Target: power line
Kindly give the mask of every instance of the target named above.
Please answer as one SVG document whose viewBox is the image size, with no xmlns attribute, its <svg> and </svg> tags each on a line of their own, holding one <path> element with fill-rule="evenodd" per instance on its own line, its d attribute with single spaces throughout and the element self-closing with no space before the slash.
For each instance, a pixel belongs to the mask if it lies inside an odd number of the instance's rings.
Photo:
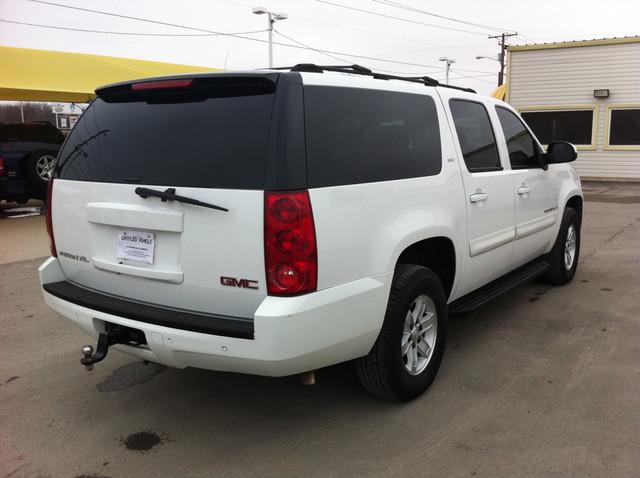
<svg viewBox="0 0 640 478">
<path fill-rule="evenodd" d="M 304 21 L 329 26 L 340 29 L 359 32 L 371 35 L 419 44 L 424 45 L 428 45 L 434 47 L 441 47 L 448 46 L 443 44 L 427 43 L 421 40 L 382 33 L 375 31 L 363 29 L 345 25 L 329 22 L 312 18 L 305 17 L 297 15 L 289 15 L 289 18 L 293 18 Z M 217 0 L 217 1 L 228 4 L 249 8 L 253 6 L 253 4 L 229 0 Z"/>
<path fill-rule="evenodd" d="M 349 61 L 321 50 L 319 50 L 299 41 L 292 38 L 282 33 L 274 28 L 273 31 L 280 36 L 284 38 L 294 42 L 310 50 L 315 51 L 336 60 L 343 62 L 349 63 Z"/>
<path fill-rule="evenodd" d="M 389 6 L 409 11 L 423 14 L 434 17 L 451 21 L 458 23 L 481 28 L 503 32 L 502 31 L 510 30 L 511 29 L 506 29 L 462 20 L 438 14 L 406 5 L 401 3 L 389 0 L 373 0 L 374 2 Z"/>
<path fill-rule="evenodd" d="M 104 11 L 91 9 L 69 5 L 43 0 L 28 0 L 34 3 L 43 4 L 63 8 L 97 14 L 160 25 L 178 28 L 221 36 L 229 37 L 261 43 L 268 43 L 268 41 L 263 39 L 248 37 L 241 34 L 219 32 L 202 28 L 161 21 Z M 410 62 L 344 52 L 317 48 L 312 48 L 298 44 L 293 44 L 278 42 L 274 42 L 275 45 L 296 49 L 309 50 L 332 55 L 340 55 L 360 59 L 428 69 L 440 71 L 441 67 L 439 66 Z M 489 73 L 481 70 L 459 69 L 458 67 L 457 71 L 464 71 L 474 73 Z"/>
<path fill-rule="evenodd" d="M 485 77 L 491 76 L 495 76 L 496 74 L 495 73 L 488 75 L 466 75 L 462 73 L 461 73 L 457 70 L 453 70 L 452 73 L 460 76 L 456 77 L 451 78 L 455 80 L 460 79 L 472 79 L 480 81 L 491 84 L 493 84 L 496 82 L 483 79 Z"/>
<path fill-rule="evenodd" d="M 173 27 L 230 37 L 261 43 L 268 43 L 268 41 L 263 39 L 248 37 L 232 33 L 225 33 L 194 27 L 178 24 L 155 20 L 108 12 L 61 4 L 44 0 L 29 0 L 31 2 L 97 14 L 122 18 L 154 24 Z M 337 51 L 322 49 L 312 49 L 315 51 L 329 54 L 342 55 L 367 60 L 383 62 L 402 65 L 433 69 L 439 70 L 440 68 L 436 66 L 410 62 L 401 61 Z M 279 42 L 273 42 L 277 45 L 292 48 L 310 50 L 310 48 L 300 45 L 295 45 Z"/>
<path fill-rule="evenodd" d="M 289 40 L 304 46 L 309 49 L 317 52 L 336 60 L 347 63 L 350 63 L 350 60 L 342 58 L 326 53 L 321 50 L 316 49 L 308 45 L 293 38 L 283 34 L 275 29 L 274 28 L 274 32 L 283 37 Z M 394 70 L 390 70 L 382 68 L 376 68 L 376 71 L 402 75 L 418 75 L 421 73 L 413 72 L 400 71 Z M 349 56 L 348 54 L 344 56 Z"/>
<path fill-rule="evenodd" d="M 131 36 L 169 37 L 210 37 L 230 35 L 230 33 L 211 33 L 189 34 L 152 33 L 138 32 L 128 32 L 101 30 L 76 28 L 52 25 L 38 24 L 0 18 L 0 22 L 12 24 L 58 30 L 62 30 L 78 32 Z M 265 29 L 256 31 L 238 32 L 232 33 L 234 35 L 260 33 L 266 31 Z"/>
<path fill-rule="evenodd" d="M 485 36 L 486 33 L 444 26 L 435 24 L 431 24 L 409 19 L 381 13 L 368 10 L 335 3 L 327 0 L 316 0 L 317 2 L 345 9 L 376 16 L 383 17 L 399 21 L 431 27 L 445 30 L 454 31 L 478 35 Z"/>
<path fill-rule="evenodd" d="M 527 36 L 523 34 L 519 34 L 518 37 L 524 41 L 526 43 L 536 43 L 536 41 Z"/>
</svg>

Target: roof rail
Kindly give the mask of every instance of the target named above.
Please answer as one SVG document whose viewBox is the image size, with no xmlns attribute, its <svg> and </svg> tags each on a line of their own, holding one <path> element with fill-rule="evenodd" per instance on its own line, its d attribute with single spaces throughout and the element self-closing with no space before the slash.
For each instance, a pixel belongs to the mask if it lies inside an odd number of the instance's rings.
<svg viewBox="0 0 640 478">
<path fill-rule="evenodd" d="M 433 86 L 444 87 L 472 93 L 476 93 L 474 89 L 440 83 L 438 80 L 427 76 L 407 77 L 375 72 L 367 68 L 357 64 L 349 65 L 318 65 L 311 63 L 302 63 L 289 67 L 283 67 L 271 68 L 275 70 L 289 70 L 293 72 L 303 72 L 322 73 L 326 71 L 346 73 L 369 76 L 375 79 L 388 80 L 399 80 L 422 84 L 426 86 Z"/>
</svg>

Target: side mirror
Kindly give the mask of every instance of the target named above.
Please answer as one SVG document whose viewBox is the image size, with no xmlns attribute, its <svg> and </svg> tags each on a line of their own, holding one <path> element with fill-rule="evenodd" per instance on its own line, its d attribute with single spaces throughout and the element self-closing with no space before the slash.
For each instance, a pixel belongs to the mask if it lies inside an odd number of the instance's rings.
<svg viewBox="0 0 640 478">
<path fill-rule="evenodd" d="M 566 163 L 576 160 L 577 156 L 577 148 L 571 143 L 563 141 L 555 141 L 548 144 L 546 156 L 549 164 Z"/>
</svg>

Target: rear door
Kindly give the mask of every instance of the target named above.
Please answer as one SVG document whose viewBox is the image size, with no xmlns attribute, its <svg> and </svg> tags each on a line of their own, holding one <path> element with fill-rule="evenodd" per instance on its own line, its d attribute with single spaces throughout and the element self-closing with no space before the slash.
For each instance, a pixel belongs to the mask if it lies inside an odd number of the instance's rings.
<svg viewBox="0 0 640 478">
<path fill-rule="evenodd" d="M 465 277 L 463 294 L 479 287 L 509 271 L 511 266 L 515 228 L 514 195 L 509 171 L 505 171 L 499 155 L 492 121 L 488 110 L 483 103 L 472 98 L 454 96 L 450 92 L 440 91 L 441 95 L 448 99 L 449 108 L 462 159 L 461 170 L 466 195 L 468 239 L 467 244 L 467 263 L 464 270 Z"/>
<path fill-rule="evenodd" d="M 282 101 L 277 99 L 277 76 L 222 77 L 199 77 L 192 81 L 139 83 L 143 86 L 120 85 L 102 90 L 72 131 L 59 156 L 53 193 L 53 226 L 60 263 L 68 280 L 82 286 L 119 297 L 171 308 L 241 317 L 251 317 L 266 293 L 263 237 L 263 199 L 265 187 L 274 185 L 269 178 L 270 157 L 278 157 L 286 166 L 290 154 L 279 149 L 277 138 L 284 136 L 279 105 L 292 99 L 289 92 Z M 136 193 L 137 188 L 166 191 L 229 210 L 224 211 Z M 298 159 L 304 166 L 304 155 Z"/>
</svg>

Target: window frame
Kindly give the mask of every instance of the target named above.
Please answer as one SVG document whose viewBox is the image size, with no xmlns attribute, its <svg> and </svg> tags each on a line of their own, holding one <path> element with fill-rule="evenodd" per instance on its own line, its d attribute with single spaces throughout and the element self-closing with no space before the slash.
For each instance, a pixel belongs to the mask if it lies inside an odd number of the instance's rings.
<svg viewBox="0 0 640 478">
<path fill-rule="evenodd" d="M 636 145 L 610 145 L 611 123 L 612 111 L 615 110 L 640 109 L 640 103 L 621 103 L 619 104 L 607 104 L 605 107 L 605 117 L 604 140 L 604 150 L 613 151 L 640 151 L 640 144 Z"/>
<path fill-rule="evenodd" d="M 541 155 L 544 154 L 544 150 L 541 150 L 541 145 L 537 137 L 523 118 L 519 115 L 517 111 L 500 104 L 496 104 L 494 107 L 499 124 L 500 124 L 505 146 L 507 150 L 507 158 L 511 170 L 518 171 L 530 169 L 545 169 L 541 161 Z M 502 109 L 514 115 L 515 117 L 522 125 L 529 134 L 532 140 L 534 151 L 536 158 L 536 166 L 518 167 L 514 167 L 511 160 L 508 150 L 509 146 L 500 119 L 498 112 L 498 109 Z"/>
<path fill-rule="evenodd" d="M 591 142 L 590 144 L 575 144 L 576 148 L 581 151 L 593 151 L 597 149 L 598 118 L 599 106 L 598 104 L 586 104 L 582 105 L 560 105 L 538 106 L 532 106 L 514 107 L 518 112 L 519 114 L 532 112 L 535 113 L 546 113 L 571 111 L 592 111 Z M 549 144 L 541 144 L 546 149 Z"/>
<path fill-rule="evenodd" d="M 459 149 L 462 159 L 468 172 L 472 174 L 478 173 L 497 172 L 506 170 L 501 153 L 500 155 L 500 146 L 496 134 L 494 122 L 490 113 L 490 110 L 484 102 L 468 98 L 454 97 L 450 97 L 447 104 L 452 120 L 453 131 L 455 135 L 456 144 Z M 466 162 L 460 141 L 455 123 L 455 118 L 450 104 L 454 101 L 461 101 L 478 104 L 483 107 L 487 115 L 490 124 L 498 159 L 500 165 L 498 166 L 486 168 L 470 169 Z"/>
</svg>

